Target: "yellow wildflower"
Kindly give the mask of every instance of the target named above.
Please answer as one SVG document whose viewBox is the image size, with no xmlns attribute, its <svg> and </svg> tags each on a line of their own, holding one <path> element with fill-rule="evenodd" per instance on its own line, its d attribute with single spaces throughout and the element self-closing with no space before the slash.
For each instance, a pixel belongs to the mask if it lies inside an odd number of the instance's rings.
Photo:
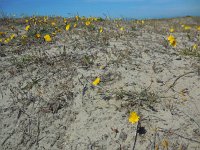
<svg viewBox="0 0 200 150">
<path fill-rule="evenodd" d="M 131 122 L 133 124 L 138 122 L 140 118 L 136 112 L 131 112 L 129 118 L 129 122 Z"/>
<path fill-rule="evenodd" d="M 175 39 L 173 35 L 169 35 L 171 36 L 168 36 L 168 41 L 171 41 Z"/>
<path fill-rule="evenodd" d="M 0 32 L 0 36 L 5 36 L 5 32 Z"/>
<path fill-rule="evenodd" d="M 141 23 L 144 24 L 144 20 L 142 20 Z"/>
<path fill-rule="evenodd" d="M 67 19 L 65 18 L 63 20 L 65 24 L 67 21 Z"/>
<path fill-rule="evenodd" d="M 103 32 L 103 28 L 101 27 L 100 26 L 99 32 L 102 33 Z"/>
<path fill-rule="evenodd" d="M 21 38 L 24 39 L 28 37 L 26 35 L 22 35 Z"/>
<path fill-rule="evenodd" d="M 171 29 L 169 30 L 171 33 L 175 31 L 174 30 L 173 28 L 169 28 Z"/>
<path fill-rule="evenodd" d="M 11 40 L 17 36 L 15 34 L 11 34 L 10 38 Z"/>
<path fill-rule="evenodd" d="M 76 22 L 74 25 L 74 28 L 78 27 L 77 26 Z"/>
<path fill-rule="evenodd" d="M 2 40 L 4 39 L 0 39 L 0 42 L 4 41 Z"/>
<path fill-rule="evenodd" d="M 27 25 L 25 28 L 26 32 L 27 31 L 30 29 L 30 25 Z"/>
<path fill-rule="evenodd" d="M 51 35 L 46 34 L 44 37 L 45 41 L 48 42 L 52 41 L 51 37 L 49 36 Z"/>
<path fill-rule="evenodd" d="M 86 23 L 86 26 L 88 26 L 92 23 L 90 21 L 86 21 L 85 25 Z"/>
<path fill-rule="evenodd" d="M 79 20 L 79 16 L 75 16 L 77 22 Z"/>
<path fill-rule="evenodd" d="M 196 28 L 198 29 L 196 30 L 199 30 L 200 32 L 200 26 Z"/>
<path fill-rule="evenodd" d="M 100 81 L 100 78 L 98 77 L 91 83 L 95 86 L 98 85 Z"/>
<path fill-rule="evenodd" d="M 124 29 L 125 28 L 121 27 L 120 30 L 123 31 Z"/>
<path fill-rule="evenodd" d="M 66 25 L 66 30 L 67 32 L 70 28 L 70 24 Z"/>
<path fill-rule="evenodd" d="M 47 22 L 48 18 L 49 17 L 44 17 L 44 22 Z"/>
<path fill-rule="evenodd" d="M 189 26 L 185 26 L 184 29 L 187 30 L 191 29 L 191 27 Z"/>
<path fill-rule="evenodd" d="M 9 38 L 5 39 L 4 42 L 5 44 L 9 43 L 11 39 Z"/>
<path fill-rule="evenodd" d="M 193 50 L 196 50 L 198 46 L 196 45 L 198 44 L 194 44 L 193 46 Z"/>
<path fill-rule="evenodd" d="M 40 38 L 41 36 L 38 32 L 35 36 L 36 38 Z"/>
<path fill-rule="evenodd" d="M 28 23 L 28 20 L 26 18 L 25 22 Z"/>
<path fill-rule="evenodd" d="M 54 26 L 57 24 L 54 22 L 52 22 L 51 25 Z"/>
</svg>

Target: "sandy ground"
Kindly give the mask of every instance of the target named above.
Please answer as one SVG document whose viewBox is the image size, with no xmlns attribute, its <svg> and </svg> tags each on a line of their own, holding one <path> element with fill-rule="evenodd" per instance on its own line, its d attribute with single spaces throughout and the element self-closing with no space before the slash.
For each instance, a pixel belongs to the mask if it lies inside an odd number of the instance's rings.
<svg viewBox="0 0 200 150">
<path fill-rule="evenodd" d="M 200 25 L 200 19 L 188 17 L 166 20 L 146 20 L 144 24 L 133 24 L 128 21 L 119 21 L 119 24 L 125 28 L 124 31 L 117 30 L 113 21 L 99 22 L 105 27 L 104 31 L 100 34 L 96 31 L 89 31 L 85 28 L 80 28 L 74 29 L 68 32 L 64 31 L 55 37 L 53 43 L 32 44 L 28 45 L 2 44 L 0 47 L 1 58 L 0 56 L 0 149 L 3 150 L 56 150 L 60 149 L 65 150 L 131 150 L 135 142 L 135 150 L 200 150 L 200 57 L 195 57 L 181 54 L 181 52 L 195 44 L 200 44 L 199 31 L 196 30 L 194 26 Z M 170 26 L 176 30 L 173 34 L 177 41 L 177 45 L 175 48 L 169 45 L 167 39 Z M 140 122 L 135 124 L 128 123 L 128 118 L 131 111 L 136 111 L 140 117 Z M 189 24 L 194 27 L 189 31 L 182 30 L 180 23 Z M 91 84 L 96 77 L 100 77 L 101 81 L 99 85 L 95 86 Z M 23 32 L 19 25 L 19 36 Z M 130 30 L 133 25 L 135 30 Z M 2 25 L 1 30 L 5 27 Z"/>
</svg>

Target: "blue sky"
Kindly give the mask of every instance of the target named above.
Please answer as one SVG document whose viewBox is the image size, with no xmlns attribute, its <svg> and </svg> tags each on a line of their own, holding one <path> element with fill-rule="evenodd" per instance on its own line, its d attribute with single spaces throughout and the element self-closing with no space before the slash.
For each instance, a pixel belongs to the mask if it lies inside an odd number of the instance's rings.
<svg viewBox="0 0 200 150">
<path fill-rule="evenodd" d="M 76 15 L 77 13 L 81 16 L 96 16 L 105 17 L 105 15 L 111 17 L 116 17 L 135 18 L 139 19 L 144 18 L 161 18 L 183 16 L 189 15 L 194 16 L 200 16 L 200 0 L 0 0 L 0 10 L 4 10 L 2 11 L 9 14 L 15 14 L 19 17 L 21 14 L 28 15 L 51 15 L 62 16 L 67 17 Z"/>
</svg>

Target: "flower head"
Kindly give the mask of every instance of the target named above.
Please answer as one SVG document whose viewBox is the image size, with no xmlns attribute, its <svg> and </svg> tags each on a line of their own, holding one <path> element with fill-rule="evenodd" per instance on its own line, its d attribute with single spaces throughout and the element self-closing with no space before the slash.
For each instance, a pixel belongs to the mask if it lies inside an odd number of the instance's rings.
<svg viewBox="0 0 200 150">
<path fill-rule="evenodd" d="M 89 21 L 87 21 L 85 22 L 86 26 L 88 26 L 92 23 Z"/>
<path fill-rule="evenodd" d="M 54 26 L 57 24 L 54 22 L 52 22 L 51 25 Z"/>
<path fill-rule="evenodd" d="M 98 77 L 91 83 L 95 86 L 98 85 L 100 81 L 100 78 Z"/>
<path fill-rule="evenodd" d="M 30 29 L 30 25 L 27 25 L 25 28 L 26 32 L 27 31 Z"/>
<path fill-rule="evenodd" d="M 70 28 L 70 24 L 66 25 L 66 30 L 67 32 Z"/>
<path fill-rule="evenodd" d="M 120 30 L 123 31 L 124 29 L 125 28 L 121 27 Z"/>
<path fill-rule="evenodd" d="M 74 28 L 78 27 L 77 26 L 76 22 L 74 25 Z"/>
<path fill-rule="evenodd" d="M 176 43 L 177 45 L 176 40 L 173 35 L 169 35 L 171 36 L 168 36 L 168 40 L 171 46 L 176 47 Z"/>
<path fill-rule="evenodd" d="M 169 30 L 171 33 L 175 31 L 174 30 L 173 28 L 169 28 L 171 29 Z"/>
<path fill-rule="evenodd" d="M 35 36 L 36 38 L 40 38 L 41 36 L 38 32 Z"/>
<path fill-rule="evenodd" d="M 184 26 L 184 29 L 187 30 L 191 29 L 191 27 L 189 26 Z"/>
<path fill-rule="evenodd" d="M 196 45 L 198 44 L 194 44 L 193 46 L 193 50 L 196 50 L 198 46 Z"/>
<path fill-rule="evenodd" d="M 200 26 L 196 28 L 198 29 L 196 30 L 200 31 Z"/>
<path fill-rule="evenodd" d="M 10 38 L 11 40 L 17 36 L 15 34 L 11 34 Z"/>
<path fill-rule="evenodd" d="M 101 27 L 100 26 L 99 32 L 102 33 L 103 32 L 103 28 Z"/>
<path fill-rule="evenodd" d="M 49 36 L 51 35 L 46 34 L 44 37 L 45 41 L 48 42 L 52 41 L 51 37 Z"/>
<path fill-rule="evenodd" d="M 136 112 L 131 112 L 129 118 L 129 122 L 131 122 L 133 124 L 138 122 L 140 118 Z"/>
</svg>

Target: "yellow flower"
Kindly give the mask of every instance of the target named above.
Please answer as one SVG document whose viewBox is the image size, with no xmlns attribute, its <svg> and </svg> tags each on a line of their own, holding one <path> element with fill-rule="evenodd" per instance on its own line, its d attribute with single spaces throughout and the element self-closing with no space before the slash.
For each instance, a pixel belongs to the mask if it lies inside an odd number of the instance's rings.
<svg viewBox="0 0 200 150">
<path fill-rule="evenodd" d="M 92 23 L 90 21 L 86 21 L 85 25 L 86 23 L 86 26 L 88 26 Z"/>
<path fill-rule="evenodd" d="M 52 22 L 51 25 L 54 26 L 57 24 L 54 22 Z"/>
<path fill-rule="evenodd" d="M 26 18 L 25 22 L 28 23 L 28 20 Z"/>
<path fill-rule="evenodd" d="M 27 31 L 30 29 L 30 25 L 27 25 L 25 28 L 26 32 Z"/>
<path fill-rule="evenodd" d="M 38 32 L 35 36 L 36 38 L 40 38 L 41 36 Z"/>
<path fill-rule="evenodd" d="M 196 30 L 199 30 L 200 32 L 200 26 L 196 28 L 198 29 Z"/>
<path fill-rule="evenodd" d="M 67 19 L 65 18 L 63 20 L 65 24 L 67 21 Z"/>
<path fill-rule="evenodd" d="M 91 83 L 95 86 L 98 85 L 100 81 L 100 78 L 98 77 Z"/>
<path fill-rule="evenodd" d="M 0 42 L 4 41 L 2 40 L 4 39 L 0 39 Z"/>
<path fill-rule="evenodd" d="M 76 22 L 74 25 L 74 28 L 78 27 L 77 26 Z"/>
<path fill-rule="evenodd" d="M 44 17 L 44 22 L 47 22 L 48 18 L 49 17 Z"/>
<path fill-rule="evenodd" d="M 136 112 L 131 112 L 129 118 L 129 122 L 131 122 L 133 124 L 138 122 L 140 118 L 137 114 Z"/>
<path fill-rule="evenodd" d="M 77 22 L 79 20 L 79 16 L 75 16 Z"/>
<path fill-rule="evenodd" d="M 124 29 L 125 28 L 121 27 L 120 30 L 123 31 Z"/>
<path fill-rule="evenodd" d="M 15 34 L 11 34 L 10 38 L 11 40 L 17 36 Z"/>
<path fill-rule="evenodd" d="M 196 50 L 198 46 L 196 45 L 198 44 L 194 44 L 193 46 L 193 50 Z"/>
<path fill-rule="evenodd" d="M 176 47 L 176 43 L 177 44 L 175 39 L 173 40 L 171 40 L 170 43 L 171 46 Z"/>
<path fill-rule="evenodd" d="M 187 30 L 191 29 L 191 27 L 189 26 L 185 26 L 184 29 Z"/>
<path fill-rule="evenodd" d="M 141 23 L 144 24 L 144 20 L 142 20 Z"/>
<path fill-rule="evenodd" d="M 173 28 L 169 28 L 171 29 L 169 30 L 171 33 L 175 31 L 174 30 Z"/>
<path fill-rule="evenodd" d="M 21 38 L 24 39 L 28 37 L 26 35 L 22 35 Z"/>
<path fill-rule="evenodd" d="M 102 33 L 103 32 L 103 28 L 101 27 L 100 26 L 99 32 Z"/>
<path fill-rule="evenodd" d="M 4 40 L 4 44 L 5 42 L 6 44 L 10 42 L 10 40 L 12 39 L 8 38 Z"/>
<path fill-rule="evenodd" d="M 5 32 L 0 32 L 0 36 L 5 36 Z"/>
<path fill-rule="evenodd" d="M 66 30 L 67 32 L 70 28 L 70 24 L 66 25 Z"/>
<path fill-rule="evenodd" d="M 168 36 L 168 41 L 171 41 L 175 39 L 173 35 L 169 35 L 171 36 Z"/>
<path fill-rule="evenodd" d="M 51 37 L 49 36 L 51 35 L 46 34 L 44 37 L 45 41 L 48 42 L 52 41 Z"/>
</svg>

